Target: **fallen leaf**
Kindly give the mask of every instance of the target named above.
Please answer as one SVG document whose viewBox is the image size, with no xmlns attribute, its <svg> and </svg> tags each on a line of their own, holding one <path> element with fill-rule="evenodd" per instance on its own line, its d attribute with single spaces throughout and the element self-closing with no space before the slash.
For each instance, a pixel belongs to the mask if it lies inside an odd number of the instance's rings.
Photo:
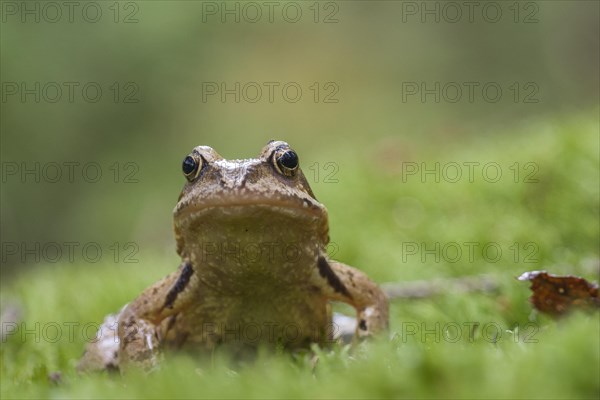
<svg viewBox="0 0 600 400">
<path fill-rule="evenodd" d="M 531 289 L 533 293 L 530 299 L 536 309 L 543 313 L 558 316 L 562 315 L 573 309 L 593 310 L 600 308 L 600 300 L 598 297 L 598 284 L 589 282 L 582 278 L 574 276 L 559 276 L 547 273 L 546 271 L 531 271 L 523 273 L 517 280 L 525 281 L 527 280 L 532 282 Z"/>
</svg>

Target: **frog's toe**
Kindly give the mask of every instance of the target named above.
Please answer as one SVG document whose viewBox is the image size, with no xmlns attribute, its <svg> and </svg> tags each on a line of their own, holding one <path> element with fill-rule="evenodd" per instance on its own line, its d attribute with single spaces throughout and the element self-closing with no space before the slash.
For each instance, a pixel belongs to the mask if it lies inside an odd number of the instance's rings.
<svg viewBox="0 0 600 400">
<path fill-rule="evenodd" d="M 130 364 L 134 364 L 148 371 L 152 370 L 158 363 L 160 354 L 159 349 L 159 340 L 155 325 L 143 319 L 136 319 L 131 316 L 120 320 L 119 324 L 120 334 L 119 361 L 122 368 Z"/>
<path fill-rule="evenodd" d="M 104 370 L 119 370 L 119 342 L 117 332 L 117 323 L 118 315 L 112 314 L 107 316 L 98 331 L 94 340 L 88 343 L 84 353 L 77 366 L 77 370 L 81 372 L 86 372 Z"/>
</svg>

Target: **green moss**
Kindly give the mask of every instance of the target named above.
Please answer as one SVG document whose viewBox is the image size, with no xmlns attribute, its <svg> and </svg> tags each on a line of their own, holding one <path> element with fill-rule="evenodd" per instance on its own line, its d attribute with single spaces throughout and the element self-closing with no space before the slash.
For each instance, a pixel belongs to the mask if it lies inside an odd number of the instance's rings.
<svg viewBox="0 0 600 400">
<path fill-rule="evenodd" d="M 402 180 L 402 162 L 410 159 L 399 157 L 382 162 L 377 145 L 356 150 L 345 146 L 338 150 L 348 162 L 341 165 L 338 184 L 315 183 L 315 191 L 331 212 L 332 238 L 339 247 L 335 257 L 366 270 L 376 281 L 404 281 L 488 274 L 499 284 L 496 293 L 448 293 L 428 299 L 395 301 L 391 307 L 391 337 L 363 344 L 355 349 L 316 350 L 320 360 L 313 370 L 310 355 L 262 354 L 253 362 L 235 363 L 219 352 L 210 360 L 198 361 L 185 354 L 171 355 L 151 378 L 135 371 L 123 377 L 106 374 L 78 376 L 73 369 L 86 341 L 106 313 L 114 311 L 148 285 L 174 268 L 177 258 L 145 255 L 143 264 L 47 265 L 23 273 L 2 284 L 2 307 L 19 304 L 24 324 L 1 345 L 1 398 L 349 398 L 409 397 L 414 398 L 597 398 L 600 391 L 599 315 L 575 315 L 557 322 L 530 312 L 528 284 L 513 279 L 523 271 L 537 269 L 580 275 L 592 280 L 598 279 L 598 143 L 596 113 L 563 121 L 524 126 L 521 130 L 478 140 L 446 146 L 419 146 L 430 149 L 420 158 L 439 162 L 487 160 L 501 163 L 506 174 L 513 163 L 535 162 L 537 183 L 515 183 L 510 179 L 491 184 L 479 178 L 472 183 L 425 182 L 415 179 Z M 452 263 L 446 258 L 407 256 L 402 247 L 404 243 L 473 242 L 500 244 L 505 254 L 495 263 L 481 256 Z M 523 244 L 535 243 L 533 260 L 525 260 Z M 48 375 L 59 370 L 62 374 L 61 384 L 49 382 Z M 522 252 L 516 259 L 508 247 L 518 242 Z M 54 343 L 57 326 L 61 334 Z M 67 327 L 74 326 L 72 338 Z"/>
</svg>

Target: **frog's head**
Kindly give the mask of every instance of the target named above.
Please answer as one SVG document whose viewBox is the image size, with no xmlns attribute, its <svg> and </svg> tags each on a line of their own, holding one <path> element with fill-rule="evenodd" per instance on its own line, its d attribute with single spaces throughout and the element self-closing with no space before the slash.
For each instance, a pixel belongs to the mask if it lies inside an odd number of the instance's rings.
<svg viewBox="0 0 600 400">
<path fill-rule="evenodd" d="M 174 211 L 174 223 L 179 255 L 186 256 L 190 247 L 204 240 L 214 240 L 216 235 L 229 240 L 242 240 L 245 235 L 261 240 L 307 240 L 310 235 L 315 244 L 327 245 L 328 239 L 327 210 L 317 201 L 300 167 L 298 154 L 285 142 L 272 140 L 262 150 L 258 158 L 241 160 L 226 160 L 209 146 L 197 146 L 183 159 L 182 170 L 187 181 L 180 195 Z"/>
</svg>

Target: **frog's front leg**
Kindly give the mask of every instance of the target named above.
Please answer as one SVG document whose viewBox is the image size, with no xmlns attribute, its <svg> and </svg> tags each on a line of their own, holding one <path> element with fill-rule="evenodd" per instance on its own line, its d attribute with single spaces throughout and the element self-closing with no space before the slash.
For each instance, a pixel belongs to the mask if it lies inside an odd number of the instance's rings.
<svg viewBox="0 0 600 400">
<path fill-rule="evenodd" d="M 190 285 L 190 281 L 193 277 L 193 269 L 191 263 L 186 261 L 182 263 L 178 270 L 147 289 L 121 312 L 118 319 L 119 353 L 119 363 L 122 367 L 128 364 L 133 363 L 148 369 L 156 365 L 160 354 L 160 344 L 161 339 L 158 327 L 165 319 L 177 314 L 185 307 L 190 297 L 187 289 Z"/>
<path fill-rule="evenodd" d="M 378 285 L 373 282 L 362 272 L 354 268 L 339 262 L 318 257 L 318 270 L 321 287 L 325 288 L 325 295 L 332 301 L 340 301 L 351 305 L 357 310 L 357 321 L 355 333 L 355 337 L 360 338 L 369 336 L 387 330 L 389 309 L 388 298 Z"/>
<path fill-rule="evenodd" d="M 177 270 L 146 290 L 136 299 L 127 305 L 117 314 L 112 314 L 106 317 L 98 332 L 96 340 L 87 344 L 85 351 L 78 365 L 78 371 L 86 371 L 118 369 L 131 362 L 147 367 L 155 365 L 159 355 L 160 336 L 157 328 L 161 321 L 180 312 L 189 297 L 186 292 L 193 273 L 192 265 L 188 262 L 184 262 Z"/>
</svg>

